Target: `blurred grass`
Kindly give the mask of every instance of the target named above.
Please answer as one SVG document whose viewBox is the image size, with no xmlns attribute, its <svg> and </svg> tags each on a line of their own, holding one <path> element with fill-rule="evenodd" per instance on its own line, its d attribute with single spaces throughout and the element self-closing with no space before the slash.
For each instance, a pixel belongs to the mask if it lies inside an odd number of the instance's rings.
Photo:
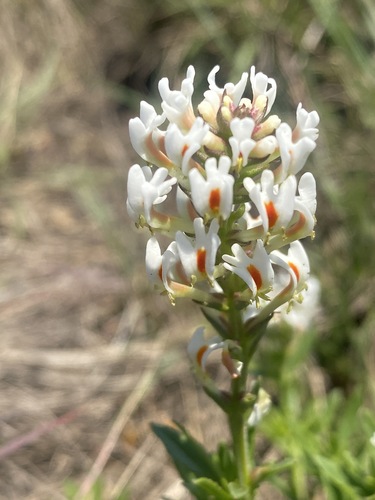
<svg viewBox="0 0 375 500">
<path fill-rule="evenodd" d="M 136 159 L 128 147 L 126 120 L 137 113 L 140 98 L 157 104 L 157 81 L 166 74 L 174 83 L 183 76 L 189 63 L 196 65 L 196 94 L 206 89 L 206 75 L 215 64 L 222 65 L 218 79 L 235 81 L 252 64 L 278 81 L 277 112 L 289 115 L 292 123 L 295 106 L 301 101 L 308 110 L 317 109 L 321 117 L 321 131 L 317 149 L 307 167 L 317 176 L 319 200 L 315 241 L 308 245 L 314 273 L 322 283 L 322 307 L 315 334 L 310 337 L 306 353 L 297 358 L 297 364 L 308 359 L 319 373 L 328 398 L 339 389 L 349 398 L 361 388 L 362 404 L 374 409 L 375 381 L 375 251 L 374 197 L 375 187 L 373 144 L 375 139 L 375 4 L 370 0 L 267 0 L 263 1 L 185 0 L 106 0 L 72 0 L 40 1 L 5 0 L 0 7 L 0 61 L 2 68 L 0 83 L 0 177 L 1 202 L 0 236 L 7 238 L 11 234 L 13 248 L 31 243 L 36 245 L 46 229 L 33 212 L 34 196 L 51 192 L 51 204 L 57 195 L 65 196 L 77 216 L 92 223 L 111 252 L 105 266 L 113 266 L 133 287 L 122 300 L 144 300 L 145 282 L 139 279 L 131 281 L 131 272 L 143 268 L 142 239 L 130 230 L 123 206 L 127 167 Z M 152 316 L 150 303 L 142 325 L 152 325 L 153 333 L 176 312 L 167 305 Z M 17 276 L 17 261 L 5 260 L 6 276 L 1 283 L 12 283 L 12 265 Z M 285 389 L 294 395 L 297 384 L 291 381 Z M 65 244 L 69 246 L 69 230 Z"/>
</svg>

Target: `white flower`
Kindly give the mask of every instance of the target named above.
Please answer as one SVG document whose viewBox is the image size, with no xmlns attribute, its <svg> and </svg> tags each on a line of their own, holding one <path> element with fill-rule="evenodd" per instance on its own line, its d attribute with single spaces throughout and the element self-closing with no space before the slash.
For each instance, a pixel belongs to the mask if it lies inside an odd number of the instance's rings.
<svg viewBox="0 0 375 500">
<path fill-rule="evenodd" d="M 302 244 L 298 241 L 293 241 L 290 245 L 287 255 L 284 254 L 279 251 L 273 251 L 270 255 L 271 258 L 276 264 L 283 265 L 279 262 L 283 261 L 286 266 L 291 270 L 295 277 L 296 281 L 295 292 L 300 292 L 306 288 L 306 281 L 308 280 L 310 272 L 310 267 L 308 257 Z M 281 261 L 274 260 L 276 256 Z"/>
<path fill-rule="evenodd" d="M 233 198 L 233 190 L 234 180 L 233 176 L 229 174 L 231 163 L 229 158 L 225 156 L 221 156 L 218 161 L 214 158 L 210 158 L 205 162 L 206 180 L 203 176 L 197 169 L 192 169 L 189 173 L 189 177 L 191 189 L 191 196 L 194 207 L 201 216 L 220 217 L 225 220 L 228 218 L 232 210 Z"/>
<path fill-rule="evenodd" d="M 303 168 L 310 153 L 315 149 L 316 145 L 315 141 L 308 136 L 302 137 L 296 142 L 293 142 L 293 135 L 292 130 L 289 125 L 282 122 L 276 130 L 276 135 L 279 145 L 281 160 L 281 165 L 279 168 L 278 181 L 280 182 L 285 179 L 289 175 L 295 175 Z"/>
<path fill-rule="evenodd" d="M 307 288 L 306 283 L 309 277 L 309 263 L 307 255 L 301 243 L 299 242 L 293 242 L 290 246 L 287 256 L 279 251 L 274 251 L 269 254 L 269 259 L 272 265 L 273 273 L 272 289 L 265 297 L 258 299 L 256 307 L 251 303 L 243 312 L 244 321 L 254 318 L 265 319 L 276 310 L 279 311 L 279 307 L 293 299 L 301 301 L 301 292 Z"/>
<path fill-rule="evenodd" d="M 220 349 L 224 348 L 224 342 L 220 336 L 216 336 L 206 339 L 205 334 L 205 327 L 198 327 L 194 333 L 188 345 L 188 354 L 190 358 L 196 367 L 205 371 L 206 367 L 207 360 L 210 354 L 214 351 Z"/>
<path fill-rule="evenodd" d="M 173 285 L 178 282 L 186 280 L 184 276 L 177 278 L 176 273 L 176 265 L 179 261 L 179 259 L 175 241 L 171 242 L 166 251 L 162 254 L 157 238 L 153 237 L 148 240 L 146 247 L 146 253 L 145 262 L 147 275 L 151 283 L 155 284 L 155 288 L 161 290 L 166 289 L 171 294 L 173 294 L 175 290 Z"/>
<path fill-rule="evenodd" d="M 248 286 L 252 293 L 253 298 L 262 292 L 267 292 L 272 287 L 274 275 L 270 259 L 265 249 L 261 240 L 258 240 L 250 257 L 239 244 L 236 243 L 231 246 L 233 256 L 225 254 L 222 258 L 225 262 L 224 267 L 239 276 Z"/>
<path fill-rule="evenodd" d="M 215 76 L 220 68 L 217 64 L 211 71 L 208 76 L 209 87 L 211 91 L 215 92 L 219 97 L 221 101 L 222 96 L 223 98 L 224 93 L 232 100 L 235 107 L 238 106 L 239 103 L 247 84 L 248 78 L 248 73 L 244 72 L 241 77 L 240 81 L 236 84 L 229 82 L 224 85 L 224 88 L 219 88 L 216 84 Z"/>
<path fill-rule="evenodd" d="M 263 417 L 270 411 L 272 404 L 271 398 L 267 392 L 260 388 L 258 392 L 257 400 L 255 404 L 252 412 L 248 420 L 248 427 L 254 427 L 259 424 Z"/>
<path fill-rule="evenodd" d="M 166 114 L 158 115 L 153 106 L 144 101 L 142 101 L 140 105 L 140 117 L 133 118 L 129 122 L 129 134 L 132 145 L 135 150 L 145 161 L 169 168 L 173 165 L 166 155 L 162 147 L 164 139 L 165 132 L 160 131 L 157 127 L 164 123 Z"/>
<path fill-rule="evenodd" d="M 281 313 L 281 319 L 287 323 L 296 330 L 303 332 L 307 330 L 314 321 L 318 313 L 320 292 L 320 284 L 317 278 L 309 277 L 307 284 L 307 289 L 302 291 L 298 301 L 292 301 L 291 305 L 285 304 L 275 311 Z M 277 314 L 274 318 L 278 319 Z"/>
<path fill-rule="evenodd" d="M 154 287 L 162 292 L 164 288 L 168 293 L 170 299 L 173 303 L 175 297 L 181 297 L 190 298 L 199 302 L 203 303 L 211 298 L 210 294 L 204 291 L 198 289 L 191 286 L 182 266 L 176 242 L 172 241 L 164 253 L 162 255 L 159 244 L 155 238 L 151 238 L 148 243 L 146 249 L 146 268 L 149 279 L 156 286 Z"/>
<path fill-rule="evenodd" d="M 288 226 L 294 213 L 296 186 L 296 180 L 294 176 L 290 176 L 280 185 L 274 185 L 274 173 L 268 169 L 262 172 L 260 184 L 256 184 L 251 178 L 245 178 L 244 182 L 244 186 L 249 193 L 250 200 L 252 201 L 258 211 L 258 216 L 248 228 L 254 227 L 258 226 L 260 221 L 263 226 L 265 234 L 270 231 L 274 233 Z"/>
<path fill-rule="evenodd" d="M 301 176 L 298 186 L 298 191 L 299 195 L 294 198 L 294 213 L 288 225 L 284 228 L 282 233 L 273 234 L 267 243 L 267 247 L 268 251 L 275 250 L 287 244 L 299 239 L 309 236 L 313 237 L 314 234 L 316 202 L 316 191 L 315 180 L 312 174 L 307 172 Z M 287 182 L 288 178 L 283 182 Z"/>
<path fill-rule="evenodd" d="M 162 256 L 160 247 L 157 238 L 153 237 L 148 240 L 146 247 L 146 254 L 145 258 L 146 272 L 150 282 L 157 286 L 161 285 L 162 281 Z"/>
<path fill-rule="evenodd" d="M 176 166 L 180 167 L 184 175 L 187 175 L 189 169 L 192 156 L 202 147 L 205 138 L 209 130 L 209 126 L 205 124 L 202 118 L 198 117 L 195 120 L 191 128 L 187 133 L 183 133 L 176 124 L 172 124 L 168 127 L 165 138 L 165 146 L 168 157 L 171 159 Z"/>
<path fill-rule="evenodd" d="M 296 201 L 298 202 L 297 207 L 301 204 L 305 206 L 309 210 L 312 215 L 314 215 L 316 211 L 317 202 L 316 197 L 316 184 L 314 176 L 309 172 L 305 172 L 301 177 L 298 184 L 298 188 L 299 196 L 296 197 Z"/>
<path fill-rule="evenodd" d="M 193 66 L 188 66 L 186 77 L 182 82 L 180 91 L 174 90 L 170 90 L 168 78 L 161 79 L 159 83 L 159 91 L 163 100 L 161 105 L 164 112 L 170 122 L 176 124 L 184 131 L 189 130 L 193 124 L 195 117 L 191 100 L 194 90 L 194 84 L 195 70 Z"/>
<path fill-rule="evenodd" d="M 212 285 L 214 282 L 214 270 L 217 251 L 220 245 L 220 239 L 217 233 L 219 228 L 216 218 L 211 223 L 208 232 L 206 233 L 203 219 L 197 217 L 194 221 L 195 239 L 193 240 L 180 231 L 176 232 L 176 243 L 178 252 L 185 274 L 193 281 L 207 278 Z"/>
<path fill-rule="evenodd" d="M 147 166 L 141 167 L 137 163 L 129 169 L 127 189 L 128 190 L 127 209 L 129 215 L 136 223 L 142 215 L 150 226 L 153 221 L 153 215 L 152 211 L 154 206 L 163 202 L 166 198 L 172 187 L 176 182 L 176 178 L 171 178 L 167 179 L 169 173 L 166 168 L 158 168 L 153 175 L 151 168 Z"/>
<path fill-rule="evenodd" d="M 227 340 L 223 341 L 219 334 L 206 340 L 205 331 L 205 327 L 199 327 L 194 333 L 188 345 L 188 354 L 198 372 L 206 376 L 206 367 L 208 359 L 211 353 L 216 350 L 222 350 L 221 361 L 222 365 L 227 369 L 232 378 L 236 378 L 241 374 L 242 364 L 240 361 L 232 359 L 229 350 L 230 341 Z"/>
<path fill-rule="evenodd" d="M 371 437 L 370 440 L 369 439 L 371 445 L 375 447 L 375 432 L 374 432 Z"/>
<path fill-rule="evenodd" d="M 263 72 L 255 73 L 255 66 L 251 66 L 250 78 L 253 94 L 253 101 L 252 99 L 253 107 L 258 97 L 263 96 L 267 97 L 267 107 L 265 113 L 266 116 L 270 111 L 272 107 L 276 97 L 277 86 L 275 80 L 266 76 Z M 270 86 L 270 88 L 267 87 Z"/>
<path fill-rule="evenodd" d="M 319 123 L 320 119 L 318 114 L 316 111 L 308 112 L 303 108 L 301 103 L 299 103 L 297 109 L 296 114 L 296 118 L 297 124 L 293 131 L 293 142 L 297 142 L 299 140 L 304 137 L 308 137 L 314 141 L 318 138 L 319 132 L 317 128 L 316 128 Z"/>
<path fill-rule="evenodd" d="M 254 129 L 255 124 L 254 120 L 248 117 L 242 119 L 238 118 L 234 118 L 230 123 L 230 128 L 232 132 L 233 136 L 229 138 L 229 142 L 232 149 L 232 165 L 236 165 L 239 159 L 242 158 L 243 163 L 244 167 L 247 163 L 249 154 L 250 154 L 256 143 L 251 137 Z"/>
</svg>

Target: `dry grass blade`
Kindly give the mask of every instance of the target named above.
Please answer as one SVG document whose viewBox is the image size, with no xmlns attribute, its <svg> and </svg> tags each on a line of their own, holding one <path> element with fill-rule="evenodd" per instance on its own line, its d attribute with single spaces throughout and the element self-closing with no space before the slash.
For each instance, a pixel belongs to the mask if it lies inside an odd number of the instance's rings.
<svg viewBox="0 0 375 500">
<path fill-rule="evenodd" d="M 115 446 L 126 423 L 151 387 L 160 361 L 159 355 L 150 354 L 149 364 L 145 369 L 136 386 L 124 403 L 105 440 L 99 453 L 91 469 L 83 481 L 75 498 L 77 500 L 83 498 L 87 495 L 106 465 Z M 151 352 L 158 353 L 160 346 L 160 341 L 158 338 L 154 343 L 159 349 L 151 350 Z"/>
<path fill-rule="evenodd" d="M 124 348 L 118 345 L 112 345 L 83 351 L 76 349 L 59 350 L 35 349 L 25 350 L 10 348 L 5 348 L 0 354 L 0 362 L 3 366 L 9 364 L 15 363 L 28 366 L 38 366 L 46 368 L 63 369 L 65 370 L 78 368 L 82 370 L 98 365 L 102 366 L 111 365 L 125 359 L 126 353 Z"/>
<path fill-rule="evenodd" d="M 117 499 L 124 490 L 133 475 L 138 468 L 142 463 L 147 456 L 149 451 L 156 442 L 156 438 L 154 435 L 150 434 L 139 449 L 133 456 L 131 460 L 118 480 L 109 495 L 108 500 L 113 500 Z"/>
<path fill-rule="evenodd" d="M 0 461 L 6 459 L 10 455 L 18 450 L 23 447 L 31 444 L 37 440 L 42 436 L 47 433 L 52 431 L 58 426 L 67 424 L 74 420 L 78 414 L 78 409 L 74 409 L 59 417 L 48 422 L 44 422 L 31 431 L 15 438 L 0 447 Z"/>
</svg>

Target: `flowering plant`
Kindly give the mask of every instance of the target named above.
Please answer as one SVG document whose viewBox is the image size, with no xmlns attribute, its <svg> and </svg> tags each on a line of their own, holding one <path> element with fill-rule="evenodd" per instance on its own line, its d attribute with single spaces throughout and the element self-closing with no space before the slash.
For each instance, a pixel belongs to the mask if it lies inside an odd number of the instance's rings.
<svg viewBox="0 0 375 500">
<path fill-rule="evenodd" d="M 167 295 L 173 304 L 178 298 L 188 298 L 200 305 L 204 315 L 215 331 L 215 335 L 207 336 L 205 327 L 198 327 L 189 342 L 188 353 L 194 370 L 205 391 L 226 414 L 232 438 L 232 447 L 220 446 L 216 454 L 209 453 L 184 430 L 154 425 L 154 431 L 162 439 L 187 487 L 198 498 L 253 498 L 254 491 L 265 477 L 282 468 L 282 464 L 255 467 L 252 455 L 253 429 L 270 407 L 271 400 L 255 378 L 250 382 L 249 364 L 271 318 L 287 314 L 294 304 L 301 304 L 308 293 L 309 261 L 300 239 L 314 235 L 316 200 L 315 178 L 309 171 L 297 177 L 317 143 L 319 117 L 316 111 L 308 112 L 299 103 L 296 113 L 296 123 L 293 129 L 276 115 L 270 115 L 277 89 L 275 80 L 250 68 L 252 98 L 244 97 L 250 74 L 243 73 L 238 83 L 226 83 L 222 89 L 216 83 L 217 65 L 208 76 L 209 87 L 195 111 L 192 103 L 195 70 L 190 66 L 179 90 L 171 90 L 167 77 L 159 82 L 162 113 L 146 102 L 141 102 L 140 116 L 129 121 L 131 144 L 147 165 L 134 165 L 129 169 L 127 208 L 129 215 L 138 227 L 147 227 L 151 233 L 146 250 L 146 268 L 148 276 L 155 289 Z M 218 350 L 221 354 L 221 362 L 228 372 L 229 390 L 221 390 L 207 371 L 209 355 Z M 164 250 L 160 246 L 158 235 L 165 235 L 172 240 Z"/>
</svg>

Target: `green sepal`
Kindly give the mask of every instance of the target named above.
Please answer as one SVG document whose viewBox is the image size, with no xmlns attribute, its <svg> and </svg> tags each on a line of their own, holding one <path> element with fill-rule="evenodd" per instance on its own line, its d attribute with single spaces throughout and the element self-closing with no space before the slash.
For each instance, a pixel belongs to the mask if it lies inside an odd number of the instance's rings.
<svg viewBox="0 0 375 500">
<path fill-rule="evenodd" d="M 245 201 L 247 201 L 248 201 L 248 197 L 247 200 L 245 199 L 245 200 L 239 204 L 239 205 L 231 214 L 227 222 L 227 228 L 230 229 L 236 221 L 242 217 L 244 215 L 245 211 Z"/>
<path fill-rule="evenodd" d="M 254 324 L 256 317 L 249 320 L 244 325 L 247 338 L 247 352 L 250 360 L 256 349 L 258 344 L 265 333 L 269 322 L 272 317 L 272 314 L 260 322 Z"/>
<path fill-rule="evenodd" d="M 280 154 L 277 150 L 276 152 L 268 156 L 264 161 L 255 163 L 251 165 L 244 167 L 241 171 L 240 179 L 243 183 L 244 178 L 249 177 L 254 178 L 261 174 L 265 169 L 270 168 L 272 163 L 280 157 Z"/>
<path fill-rule="evenodd" d="M 201 310 L 204 316 L 210 324 L 211 324 L 215 331 L 219 333 L 224 340 L 230 337 L 229 332 L 229 326 L 227 321 L 223 315 L 201 306 Z"/>
<path fill-rule="evenodd" d="M 185 482 L 189 489 L 189 485 L 194 479 L 202 477 L 208 478 L 215 482 L 220 483 L 221 475 L 219 470 L 214 463 L 211 454 L 208 453 L 199 442 L 194 439 L 183 427 L 176 424 L 178 428 L 152 423 L 151 428 L 156 435 L 162 442 L 173 461 L 181 477 Z"/>
<path fill-rule="evenodd" d="M 226 391 L 222 391 L 218 389 L 214 385 L 210 384 L 204 384 L 203 382 L 202 386 L 205 392 L 225 413 L 229 413 L 232 407 L 232 402 L 230 396 Z"/>
</svg>

